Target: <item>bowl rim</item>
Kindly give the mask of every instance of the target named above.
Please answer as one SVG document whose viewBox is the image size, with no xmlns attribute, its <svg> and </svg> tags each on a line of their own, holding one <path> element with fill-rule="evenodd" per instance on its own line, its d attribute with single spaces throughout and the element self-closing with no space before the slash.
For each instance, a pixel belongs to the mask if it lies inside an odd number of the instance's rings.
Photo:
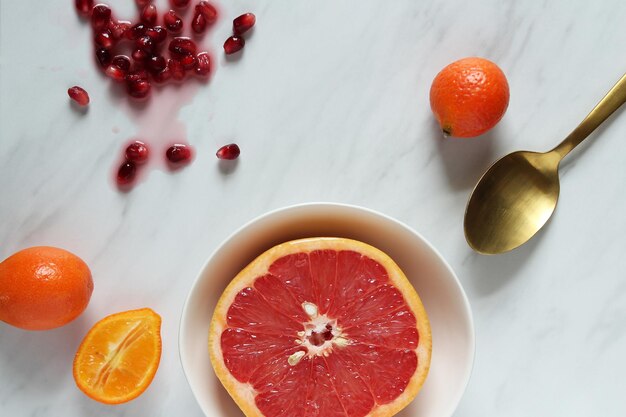
<svg viewBox="0 0 626 417">
<path fill-rule="evenodd" d="M 300 203 L 284 206 L 267 211 L 246 222 L 231 233 L 219 243 L 207 258 L 197 273 L 185 299 L 179 321 L 178 334 L 178 346 L 179 358 L 185 379 L 195 399 L 203 414 L 206 415 L 198 400 L 198 394 L 191 381 L 185 366 L 186 358 L 183 347 L 186 336 L 184 324 L 189 313 L 190 300 L 199 284 L 204 272 L 217 253 L 230 241 L 238 235 L 253 225 L 268 218 L 290 211 L 307 208 L 336 208 L 361 211 L 371 215 L 380 217 L 399 226 L 415 236 L 432 252 L 453 279 L 455 285 L 461 296 L 462 304 L 467 319 L 469 339 L 469 349 L 470 357 L 463 372 L 461 372 L 464 382 L 456 398 L 450 404 L 448 416 L 452 416 L 456 410 L 470 382 L 476 354 L 476 339 L 473 313 L 466 293 L 457 275 L 450 265 L 438 250 L 421 234 L 403 222 L 378 211 L 353 204 L 321 201 Z"/>
</svg>

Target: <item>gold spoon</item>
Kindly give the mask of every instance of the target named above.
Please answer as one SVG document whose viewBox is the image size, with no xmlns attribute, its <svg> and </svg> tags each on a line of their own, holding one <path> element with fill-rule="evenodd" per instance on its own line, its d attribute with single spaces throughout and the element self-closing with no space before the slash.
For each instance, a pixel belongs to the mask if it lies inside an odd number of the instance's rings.
<svg viewBox="0 0 626 417">
<path fill-rule="evenodd" d="M 558 170 L 561 160 L 580 143 L 626 101 L 626 76 L 625 74 L 578 126 L 558 145 L 550 151 L 545 153 L 520 151 L 509 154 L 495 162 L 483 175 L 474 189 L 467 204 L 464 222 L 464 229 L 467 242 L 475 251 L 485 254 L 496 254 L 509 251 L 525 243 L 539 231 L 551 216 L 557 204 L 559 193 L 559 183 Z"/>
</svg>

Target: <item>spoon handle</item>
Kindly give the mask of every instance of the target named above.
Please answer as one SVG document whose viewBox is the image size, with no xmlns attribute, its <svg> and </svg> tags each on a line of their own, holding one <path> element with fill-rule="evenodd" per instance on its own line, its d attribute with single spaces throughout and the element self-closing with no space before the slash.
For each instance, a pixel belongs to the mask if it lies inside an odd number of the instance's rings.
<svg viewBox="0 0 626 417">
<path fill-rule="evenodd" d="M 558 145 L 551 151 L 557 153 L 560 159 L 564 158 L 568 153 L 578 145 L 626 101 L 626 73 L 613 87 L 576 128 Z"/>
</svg>

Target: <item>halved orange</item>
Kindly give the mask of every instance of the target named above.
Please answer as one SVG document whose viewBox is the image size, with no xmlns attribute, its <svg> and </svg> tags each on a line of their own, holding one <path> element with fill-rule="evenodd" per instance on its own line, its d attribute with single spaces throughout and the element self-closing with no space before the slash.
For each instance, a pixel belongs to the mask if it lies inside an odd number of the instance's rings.
<svg viewBox="0 0 626 417">
<path fill-rule="evenodd" d="M 399 267 L 389 256 L 374 247 L 358 241 L 340 238 L 310 238 L 283 243 L 263 253 L 236 276 L 228 286 L 219 300 L 212 319 L 209 337 L 210 358 L 218 378 L 247 417 L 309 416 L 332 417 L 378 417 L 394 415 L 415 398 L 428 373 L 431 355 L 431 334 L 429 322 L 420 298 Z"/>
<path fill-rule="evenodd" d="M 158 367 L 161 355 L 160 316 L 148 307 L 114 314 L 106 317 L 95 324 L 82 341 L 74 360 L 73 373 L 77 386 L 87 395 L 93 399 L 108 404 L 118 404 L 132 400 L 145 391 L 152 381 Z"/>
</svg>

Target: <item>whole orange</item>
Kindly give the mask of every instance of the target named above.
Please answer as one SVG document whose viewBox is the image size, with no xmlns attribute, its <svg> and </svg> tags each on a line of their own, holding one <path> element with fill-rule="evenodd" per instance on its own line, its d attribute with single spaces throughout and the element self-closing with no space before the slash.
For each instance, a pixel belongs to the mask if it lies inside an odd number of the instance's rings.
<svg viewBox="0 0 626 417">
<path fill-rule="evenodd" d="M 502 118 L 508 106 L 509 100 L 509 87 L 506 77 L 501 69 L 494 63 L 486 59 L 477 57 L 470 57 L 453 62 L 438 73 L 433 81 L 430 92 L 430 100 L 431 108 L 445 135 L 457 137 L 474 137 L 486 132 L 495 126 Z"/>
<path fill-rule="evenodd" d="M 59 327 L 73 320 L 84 311 L 90 299 L 93 289 L 93 283 L 91 273 L 85 262 L 75 255 L 63 249 L 43 246 L 29 248 L 19 251 L 0 263 L 0 320 L 17 327 L 29 330 L 44 330 Z"/>
</svg>

